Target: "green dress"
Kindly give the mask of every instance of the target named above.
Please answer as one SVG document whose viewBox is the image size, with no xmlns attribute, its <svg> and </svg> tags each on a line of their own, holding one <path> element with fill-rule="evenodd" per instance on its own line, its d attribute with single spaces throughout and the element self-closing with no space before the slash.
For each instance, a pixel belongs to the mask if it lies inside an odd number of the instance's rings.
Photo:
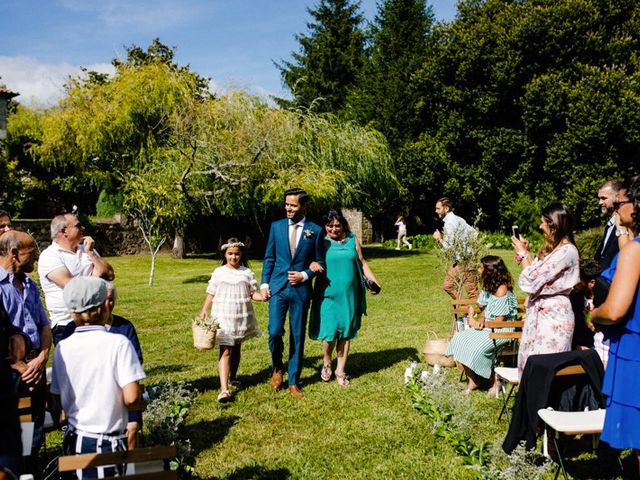
<svg viewBox="0 0 640 480">
<path fill-rule="evenodd" d="M 365 289 L 363 283 L 362 271 L 356 248 L 356 236 L 349 232 L 343 241 L 333 241 L 328 236 L 324 239 L 326 251 L 326 275 L 319 276 L 316 281 L 309 327 L 309 335 L 311 339 L 328 341 L 339 340 L 347 340 L 355 338 L 361 325 L 361 318 L 366 311 Z"/>
</svg>

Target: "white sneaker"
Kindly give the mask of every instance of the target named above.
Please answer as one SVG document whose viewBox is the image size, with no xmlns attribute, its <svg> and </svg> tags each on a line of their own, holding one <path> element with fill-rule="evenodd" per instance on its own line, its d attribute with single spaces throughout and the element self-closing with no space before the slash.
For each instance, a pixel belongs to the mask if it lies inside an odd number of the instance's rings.
<svg viewBox="0 0 640 480">
<path fill-rule="evenodd" d="M 412 250 L 413 247 L 412 244 L 409 244 L 409 250 Z"/>
<path fill-rule="evenodd" d="M 395 250 L 398 251 L 401 249 L 398 247 L 396 247 Z"/>
</svg>

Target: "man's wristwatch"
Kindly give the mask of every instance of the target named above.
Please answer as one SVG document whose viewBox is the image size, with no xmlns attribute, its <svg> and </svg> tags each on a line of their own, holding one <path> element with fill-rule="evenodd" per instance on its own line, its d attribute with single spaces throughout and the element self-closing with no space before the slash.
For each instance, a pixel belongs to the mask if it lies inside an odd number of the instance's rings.
<svg viewBox="0 0 640 480">
<path fill-rule="evenodd" d="M 616 236 L 618 237 L 622 235 L 628 235 L 629 232 L 628 229 L 624 228 L 618 228 L 620 227 L 616 228 Z"/>
</svg>

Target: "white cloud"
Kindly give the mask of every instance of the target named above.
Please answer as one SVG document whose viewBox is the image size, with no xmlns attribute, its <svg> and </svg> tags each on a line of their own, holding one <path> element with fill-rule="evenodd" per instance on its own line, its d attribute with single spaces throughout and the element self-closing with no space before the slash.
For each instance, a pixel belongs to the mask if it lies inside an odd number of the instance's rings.
<svg viewBox="0 0 640 480">
<path fill-rule="evenodd" d="M 32 107 L 40 107 L 45 108 L 55 105 L 58 100 L 64 96 L 64 86 L 68 80 L 69 76 L 77 77 L 82 75 L 81 67 L 64 63 L 54 64 L 41 62 L 33 58 L 21 56 L 12 57 L 0 55 L 0 82 L 5 84 L 9 89 L 21 95 L 15 99 L 25 105 Z M 89 70 L 112 74 L 116 71 L 111 64 L 103 63 L 83 66 Z"/>
</svg>

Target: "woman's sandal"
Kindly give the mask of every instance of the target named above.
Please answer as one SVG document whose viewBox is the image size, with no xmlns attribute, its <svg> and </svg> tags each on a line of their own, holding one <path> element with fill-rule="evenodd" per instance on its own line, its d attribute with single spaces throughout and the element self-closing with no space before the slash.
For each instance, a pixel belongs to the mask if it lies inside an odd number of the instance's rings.
<svg viewBox="0 0 640 480">
<path fill-rule="evenodd" d="M 217 400 L 218 402 L 223 403 L 230 401 L 232 399 L 232 395 L 230 391 L 228 390 L 224 390 L 219 393 Z"/>
<path fill-rule="evenodd" d="M 345 374 L 340 374 L 336 372 L 335 375 L 337 383 L 342 387 L 348 387 L 350 386 L 350 382 L 348 376 Z"/>
<path fill-rule="evenodd" d="M 322 366 L 321 375 L 321 379 L 325 382 L 329 382 L 331 379 L 332 374 L 331 365 L 327 364 L 326 364 Z"/>
</svg>

